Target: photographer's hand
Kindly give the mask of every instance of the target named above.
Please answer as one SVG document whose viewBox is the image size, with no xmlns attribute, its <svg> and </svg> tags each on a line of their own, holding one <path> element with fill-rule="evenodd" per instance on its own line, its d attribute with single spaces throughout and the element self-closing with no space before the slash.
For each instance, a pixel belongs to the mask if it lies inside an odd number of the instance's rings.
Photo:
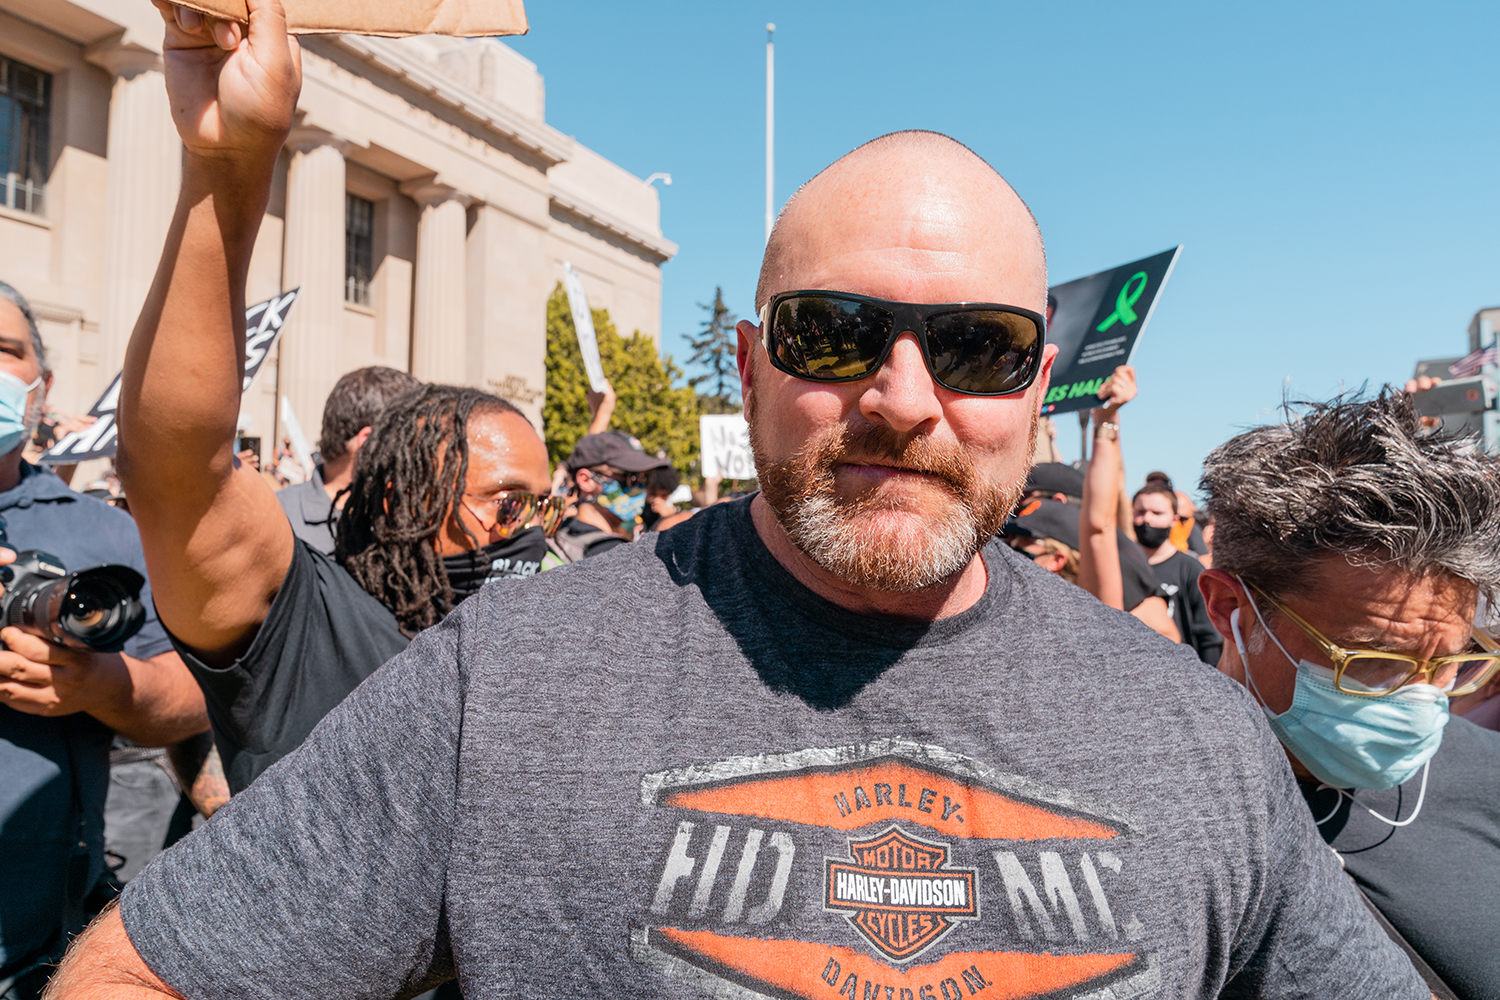
<svg viewBox="0 0 1500 1000">
<path fill-rule="evenodd" d="M 59 646 L 15 627 L 0 628 L 0 639 L 8 648 L 0 651 L 0 703 L 32 715 L 56 717 L 85 712 L 138 744 L 149 746 L 172 744 L 209 728 L 201 691 L 174 651 L 144 661 L 121 654 L 97 653 Z"/>
</svg>

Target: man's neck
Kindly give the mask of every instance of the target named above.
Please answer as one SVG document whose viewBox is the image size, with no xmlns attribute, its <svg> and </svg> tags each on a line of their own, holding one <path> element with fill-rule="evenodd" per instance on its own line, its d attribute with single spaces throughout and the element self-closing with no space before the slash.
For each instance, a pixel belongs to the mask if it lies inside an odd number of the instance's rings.
<svg viewBox="0 0 1500 1000">
<path fill-rule="evenodd" d="M 1166 561 L 1179 551 L 1170 540 L 1166 541 L 1153 552 L 1148 554 L 1148 563 L 1151 565 L 1158 565 Z"/>
<path fill-rule="evenodd" d="M 331 500 L 340 492 L 350 486 L 355 460 L 354 453 L 348 452 L 336 459 L 325 460 L 320 468 L 325 491 Z"/>
<path fill-rule="evenodd" d="M 987 584 L 987 571 L 982 558 L 977 554 L 963 570 L 945 582 L 920 591 L 896 593 L 853 585 L 833 575 L 814 561 L 791 540 L 762 496 L 756 495 L 751 504 L 752 521 L 759 536 L 773 557 L 804 586 L 833 603 L 858 614 L 881 615 L 929 621 L 958 615 L 978 602 L 983 595 Z"/>
<path fill-rule="evenodd" d="M 580 521 L 596 528 L 624 536 L 622 526 L 623 522 L 607 510 L 591 500 L 580 501 L 575 517 Z"/>
<path fill-rule="evenodd" d="M 23 460 L 24 443 L 10 452 L 0 457 L 0 492 L 6 492 L 17 487 L 21 481 L 22 477 L 21 469 Z"/>
</svg>

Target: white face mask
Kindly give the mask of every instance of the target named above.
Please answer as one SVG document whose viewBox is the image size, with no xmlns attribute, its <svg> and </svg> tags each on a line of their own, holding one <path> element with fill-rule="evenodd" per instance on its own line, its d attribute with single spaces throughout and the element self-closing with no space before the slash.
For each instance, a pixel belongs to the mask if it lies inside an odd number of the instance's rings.
<svg viewBox="0 0 1500 1000">
<path fill-rule="evenodd" d="M 0 371 L 0 454 L 8 454 L 25 441 L 31 429 L 28 402 L 31 391 L 41 385 L 43 380 L 40 375 L 29 385 L 9 373 Z"/>
</svg>

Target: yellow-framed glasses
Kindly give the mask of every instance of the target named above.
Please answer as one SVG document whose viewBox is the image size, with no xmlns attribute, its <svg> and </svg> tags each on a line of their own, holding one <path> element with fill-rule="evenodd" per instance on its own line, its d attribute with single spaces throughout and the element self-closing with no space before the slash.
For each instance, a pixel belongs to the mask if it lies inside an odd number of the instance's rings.
<svg viewBox="0 0 1500 1000">
<path fill-rule="evenodd" d="M 1475 692 L 1500 669 L 1500 647 L 1476 630 L 1472 639 L 1481 650 L 1423 660 L 1401 654 L 1344 648 L 1334 643 L 1298 615 L 1254 584 L 1245 581 L 1255 592 L 1314 641 L 1333 664 L 1336 687 L 1342 692 L 1358 696 L 1375 697 L 1389 694 L 1418 678 L 1441 689 L 1451 698 Z"/>
<path fill-rule="evenodd" d="M 487 496 L 464 494 L 464 499 L 475 501 L 481 508 L 468 507 L 485 530 L 499 530 L 502 536 L 508 536 L 520 528 L 540 523 L 548 537 L 554 534 L 562 522 L 568 499 L 565 495 L 540 496 L 530 491 L 510 490 Z"/>
</svg>

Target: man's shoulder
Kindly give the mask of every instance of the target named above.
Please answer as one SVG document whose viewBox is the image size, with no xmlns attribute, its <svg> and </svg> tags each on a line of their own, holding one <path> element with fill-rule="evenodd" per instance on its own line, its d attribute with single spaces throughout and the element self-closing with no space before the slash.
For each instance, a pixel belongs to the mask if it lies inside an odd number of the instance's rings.
<svg viewBox="0 0 1500 1000">
<path fill-rule="evenodd" d="M 129 514 L 98 499 L 74 492 L 51 471 L 32 467 L 18 487 L 5 494 L 0 511 L 7 522 L 11 545 L 17 548 L 68 549 L 54 553 L 69 563 L 86 558 L 135 564 L 144 562 L 136 522 Z"/>
</svg>

